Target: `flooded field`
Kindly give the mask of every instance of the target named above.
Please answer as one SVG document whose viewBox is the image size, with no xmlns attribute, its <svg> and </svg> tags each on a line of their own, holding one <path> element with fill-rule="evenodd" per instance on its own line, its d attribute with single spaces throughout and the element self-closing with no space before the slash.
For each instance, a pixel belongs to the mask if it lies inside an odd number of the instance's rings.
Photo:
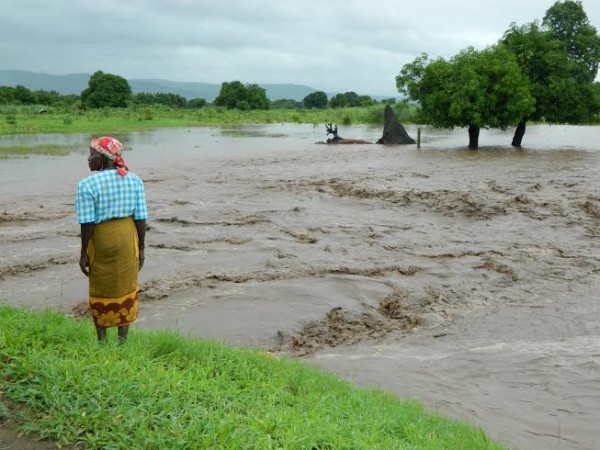
<svg viewBox="0 0 600 450">
<path fill-rule="evenodd" d="M 424 129 L 422 148 L 370 145 L 326 146 L 324 125 L 273 125 L 265 126 L 166 130 L 122 135 L 128 166 L 145 180 L 150 213 L 145 266 L 140 275 L 142 292 L 141 317 L 133 328 L 176 329 L 190 336 L 219 339 L 235 345 L 256 346 L 302 359 L 362 385 L 380 387 L 404 397 L 416 397 L 433 410 L 480 426 L 492 437 L 514 448 L 600 448 L 600 302 L 600 127 L 531 126 L 520 150 L 510 148 L 511 132 L 482 131 L 479 151 L 466 150 L 467 131 L 442 132 Z M 0 137 L 0 145 L 69 143 L 82 149 L 67 156 L 0 160 L 0 302 L 39 309 L 52 308 L 68 313 L 80 310 L 86 298 L 87 280 L 78 269 L 79 229 L 73 212 L 76 181 L 88 175 L 86 157 L 89 135 Z M 381 136 L 381 128 L 340 126 L 340 136 L 374 141 Z M 406 129 L 415 138 L 415 127 Z"/>
</svg>

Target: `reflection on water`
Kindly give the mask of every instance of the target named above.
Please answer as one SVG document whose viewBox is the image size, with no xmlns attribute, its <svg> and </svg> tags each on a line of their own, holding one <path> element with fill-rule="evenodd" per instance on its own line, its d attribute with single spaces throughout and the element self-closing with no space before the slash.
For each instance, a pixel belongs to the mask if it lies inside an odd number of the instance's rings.
<svg viewBox="0 0 600 450">
<path fill-rule="evenodd" d="M 239 127 L 229 129 L 225 128 L 221 129 L 221 134 L 224 136 L 235 137 L 239 138 L 244 137 L 261 137 L 276 138 L 287 137 L 287 135 L 283 133 L 270 132 L 266 130 L 262 129 L 257 129 L 249 127 L 243 128 Z"/>
</svg>

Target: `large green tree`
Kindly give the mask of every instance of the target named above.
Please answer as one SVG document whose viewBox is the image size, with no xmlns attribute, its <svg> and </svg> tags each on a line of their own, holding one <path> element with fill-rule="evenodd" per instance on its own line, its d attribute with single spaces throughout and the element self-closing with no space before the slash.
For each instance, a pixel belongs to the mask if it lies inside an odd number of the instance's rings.
<svg viewBox="0 0 600 450">
<path fill-rule="evenodd" d="M 81 92 L 81 97 L 82 103 L 91 108 L 116 107 L 126 107 L 128 102 L 132 96 L 132 92 L 129 84 L 125 78 L 117 75 L 96 71 L 90 78 L 88 84 L 88 88 Z"/>
<path fill-rule="evenodd" d="M 596 28 L 591 25 L 580 1 L 566 0 L 557 2 L 547 10 L 542 23 L 549 31 L 564 47 L 567 53 L 569 61 L 573 63 L 571 75 L 581 81 L 593 82 L 597 73 L 600 60 L 600 36 L 598 36 Z"/>
<path fill-rule="evenodd" d="M 251 109 L 256 110 L 268 110 L 270 107 L 270 101 L 267 96 L 265 89 L 256 84 L 246 84 L 246 99 Z"/>
<path fill-rule="evenodd" d="M 326 93 L 322 91 L 317 91 L 306 95 L 302 101 L 303 105 L 307 108 L 324 109 L 328 106 L 328 98 Z"/>
<path fill-rule="evenodd" d="M 218 106 L 224 106 L 229 109 L 237 108 L 242 110 L 249 109 L 259 109 L 264 110 L 270 108 L 270 102 L 266 95 L 266 90 L 255 84 L 249 84 L 245 85 L 238 81 L 223 82 L 218 97 L 214 100 L 214 104 Z"/>
<path fill-rule="evenodd" d="M 519 122 L 533 112 L 535 101 L 531 94 L 529 81 L 522 73 L 513 54 L 501 46 L 494 46 L 481 51 L 469 47 L 447 61 L 442 58 L 430 60 L 426 54 L 422 54 L 411 63 L 405 65 L 396 79 L 397 89 L 411 99 L 419 102 L 421 107 L 421 116 L 424 122 L 440 128 L 467 127 L 469 134 L 469 148 L 478 148 L 479 132 L 482 127 L 488 127 L 504 129 Z"/>
<path fill-rule="evenodd" d="M 524 117 L 517 127 L 511 144 L 520 147 L 528 120 L 575 124 L 590 122 L 600 110 L 599 86 L 594 81 L 600 59 L 600 40 L 595 29 L 590 24 L 580 2 L 568 0 L 561 2 L 556 2 L 546 13 L 541 27 L 536 21 L 519 27 L 512 23 L 499 43 L 514 53 L 522 70 L 528 77 L 532 86 L 532 93 L 536 100 L 536 108 L 529 117 Z"/>
<path fill-rule="evenodd" d="M 230 82 L 223 82 L 221 86 L 219 94 L 214 101 L 215 106 L 224 106 L 228 109 L 234 109 L 238 101 L 246 100 L 246 90 L 243 84 L 239 81 L 234 81 Z"/>
<path fill-rule="evenodd" d="M 354 107 L 360 106 L 360 97 L 355 91 L 349 91 L 344 93 L 339 93 L 334 96 L 330 99 L 329 104 L 331 108 Z"/>
</svg>

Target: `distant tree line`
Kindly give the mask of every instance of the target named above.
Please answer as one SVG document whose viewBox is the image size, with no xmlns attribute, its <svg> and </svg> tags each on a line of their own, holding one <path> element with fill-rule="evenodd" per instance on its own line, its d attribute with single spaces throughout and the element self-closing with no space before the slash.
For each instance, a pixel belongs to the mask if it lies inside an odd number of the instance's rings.
<svg viewBox="0 0 600 450">
<path fill-rule="evenodd" d="M 128 83 L 124 78 L 114 75 L 97 72 L 90 78 L 89 86 L 79 95 L 72 94 L 62 95 L 55 91 L 37 90 L 33 91 L 21 85 L 13 86 L 0 86 L 0 104 L 19 105 L 69 106 L 78 104 L 84 107 L 94 108 L 113 107 L 126 107 L 130 105 L 163 105 L 175 108 L 201 108 L 206 105 L 206 101 L 200 98 L 188 99 L 180 95 L 172 93 L 145 93 L 132 94 Z"/>
<path fill-rule="evenodd" d="M 78 105 L 83 108 L 100 108 L 109 107 L 122 108 L 134 105 L 162 105 L 174 108 L 201 108 L 208 104 L 203 98 L 187 99 L 180 95 L 172 93 L 151 93 L 145 92 L 133 94 L 130 85 L 126 79 L 118 75 L 97 71 L 90 77 L 87 88 L 79 95 L 62 95 L 55 91 L 32 91 L 21 85 L 14 87 L 0 85 L 0 104 L 25 105 Z M 378 102 L 366 95 L 359 95 L 352 91 L 334 95 L 330 100 L 325 92 L 319 91 L 309 94 L 301 101 L 286 99 L 271 101 L 267 98 L 266 90 L 256 84 L 244 84 L 240 81 L 223 82 L 219 94 L 212 103 L 216 106 L 241 110 L 267 110 L 271 108 L 282 109 L 316 109 L 371 106 Z M 395 103 L 395 99 L 391 98 L 382 103 Z"/>
<path fill-rule="evenodd" d="M 600 39 L 595 28 L 591 26 L 580 1 L 558 1 L 548 9 L 540 25 L 537 21 L 521 26 L 511 24 L 497 44 L 480 51 L 469 47 L 448 60 L 442 58 L 430 59 L 425 53 L 403 66 L 396 80 L 398 90 L 420 105 L 422 122 L 441 128 L 466 127 L 469 134 L 469 147 L 477 148 L 480 129 L 486 127 L 506 129 L 510 126 L 516 126 L 512 144 L 517 147 L 521 145 L 527 120 L 544 121 L 548 123 L 580 124 L 598 121 L 600 112 L 600 83 L 594 82 L 600 61 Z"/>
<path fill-rule="evenodd" d="M 22 85 L 18 85 L 14 87 L 8 86 L 0 86 L 0 104 L 21 105 L 28 105 L 32 104 L 39 105 L 72 105 L 78 102 L 81 98 L 77 95 L 62 95 L 55 91 L 38 90 L 32 91 Z"/>
</svg>

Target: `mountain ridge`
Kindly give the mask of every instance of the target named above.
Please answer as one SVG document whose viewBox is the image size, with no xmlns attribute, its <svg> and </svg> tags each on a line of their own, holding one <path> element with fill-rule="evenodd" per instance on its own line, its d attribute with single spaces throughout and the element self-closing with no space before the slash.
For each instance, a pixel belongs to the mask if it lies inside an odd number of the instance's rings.
<svg viewBox="0 0 600 450">
<path fill-rule="evenodd" d="M 58 92 L 62 95 L 73 94 L 79 95 L 82 91 L 88 87 L 88 82 L 91 74 L 85 73 L 79 73 L 60 75 L 54 75 L 38 72 L 19 70 L 0 70 L 0 86 L 13 86 L 21 85 L 31 90 L 53 90 Z M 209 102 L 213 102 L 220 92 L 221 84 L 202 82 L 180 82 L 162 79 L 127 79 L 134 94 L 142 92 L 155 93 L 171 93 L 183 96 L 188 99 L 197 98 L 202 98 Z M 282 99 L 292 99 L 296 101 L 302 101 L 304 97 L 320 90 L 309 86 L 290 83 L 256 83 L 266 90 L 267 96 L 271 101 Z M 375 99 L 389 98 L 391 96 L 370 96 Z M 330 99 L 337 93 L 326 93 Z"/>
</svg>

